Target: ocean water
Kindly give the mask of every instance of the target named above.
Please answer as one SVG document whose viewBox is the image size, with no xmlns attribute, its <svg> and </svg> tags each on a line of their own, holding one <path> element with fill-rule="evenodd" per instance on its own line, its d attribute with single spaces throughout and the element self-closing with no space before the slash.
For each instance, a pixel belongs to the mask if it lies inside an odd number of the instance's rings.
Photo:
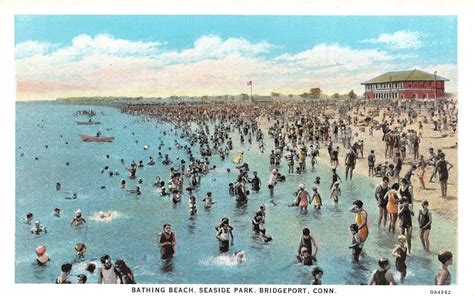
<svg viewBox="0 0 474 297">
<path fill-rule="evenodd" d="M 101 255 L 108 254 L 114 259 L 123 258 L 134 272 L 137 283 L 162 284 L 310 284 L 312 266 L 302 266 L 295 259 L 302 228 L 308 227 L 318 242 L 318 264 L 324 271 L 323 284 L 365 284 L 380 257 L 390 258 L 396 279 L 395 260 L 391 253 L 396 244 L 396 236 L 376 227 L 378 212 L 373 194 L 377 180 L 357 175 L 349 182 L 342 181 L 342 196 L 338 206 L 328 199 L 331 176 L 329 168 L 320 162 L 315 170 L 302 175 L 287 175 L 287 182 L 277 184 L 274 197 L 270 200 L 266 185 L 270 172 L 268 152 L 260 153 L 256 141 L 250 147 L 247 142 L 241 147 L 238 138 L 234 135 L 234 150 L 224 162 L 215 155 L 210 163 L 218 168 L 202 178 L 202 184 L 196 192 L 198 215 L 190 218 L 185 193 L 182 202 L 174 207 L 169 196 L 161 197 L 153 185 L 156 175 L 167 181 L 171 166 L 177 166 L 176 157 L 185 158 L 185 152 L 174 147 L 175 140 L 185 146 L 186 141 L 173 133 L 171 126 L 123 114 L 116 108 L 54 103 L 16 103 L 16 229 L 15 278 L 17 283 L 52 283 L 59 274 L 61 263 L 73 262 L 73 275 L 83 272 L 87 262 L 97 262 Z M 407 259 L 408 273 L 405 285 L 431 285 L 439 266 L 435 253 L 424 253 L 418 235 L 418 229 L 415 215 L 412 245 L 412 256 Z M 241 148 L 245 153 L 244 159 L 250 166 L 250 171 L 257 171 L 262 180 L 262 192 L 250 194 L 248 205 L 239 208 L 228 192 L 228 184 L 234 181 L 238 172 L 231 160 Z M 368 213 L 370 234 L 364 248 L 366 254 L 359 264 L 353 264 L 351 258 L 349 225 L 354 222 L 354 214 L 348 211 L 354 199 L 362 200 Z M 433 213 L 433 226 L 430 238 L 433 251 L 450 250 L 457 254 L 457 223 Z M 320 175 L 323 207 L 320 211 L 309 208 L 305 214 L 297 208 L 288 206 L 299 183 L 305 183 L 309 189 L 315 177 Z M 224 215 L 229 217 L 234 230 L 234 243 L 230 254 L 239 250 L 245 251 L 246 261 L 239 265 L 228 255 L 220 255 L 214 227 Z M 143 160 L 145 165 L 151 155 L 158 164 L 138 169 L 137 176 L 143 179 L 142 194 L 138 199 L 117 186 L 122 178 L 127 180 L 127 190 L 137 185 L 137 180 L 130 180 L 120 161 Z M 164 223 L 170 223 L 177 237 L 176 255 L 170 262 L 161 259 L 156 239 Z M 266 230 L 274 240 L 265 244 L 252 233 L 251 220 L 261 204 L 266 206 Z M 22 222 L 29 211 L 48 228 L 48 233 L 37 236 L 30 233 L 32 226 Z M 74 120 L 86 120 L 85 116 L 74 116 L 75 110 L 94 109 L 98 115 L 93 119 L 101 125 L 82 126 L 74 124 Z M 113 143 L 88 143 L 80 141 L 79 134 L 95 134 L 99 129 L 104 136 L 115 136 Z M 38 267 L 35 262 L 35 247 L 45 245 L 52 260 L 44 267 Z M 159 162 L 157 147 L 161 140 L 166 144 L 161 153 L 171 155 L 175 164 L 166 167 Z M 86 225 L 77 229 L 69 225 L 78 207 L 87 221 Z M 84 242 L 88 247 L 85 260 L 77 261 L 74 247 L 77 242 Z M 216 204 L 206 212 L 201 201 L 207 191 L 212 191 Z M 102 221 L 97 214 L 101 211 L 111 211 L 113 216 Z M 112 177 L 100 171 L 106 166 L 120 174 Z M 455 284 L 456 280 L 456 261 L 450 269 Z M 52 212 L 56 207 L 61 209 L 61 218 L 55 217 Z M 78 199 L 64 199 L 76 192 Z M 62 184 L 60 192 L 55 189 L 56 181 Z M 286 165 L 280 169 L 286 175 Z M 97 278 L 89 277 L 89 282 L 94 282 Z M 143 150 L 145 144 L 150 146 L 149 150 Z M 343 169 L 337 171 L 343 178 Z M 232 168 L 231 173 L 227 173 L 226 168 Z M 266 136 L 268 144 L 273 141 Z"/>
</svg>

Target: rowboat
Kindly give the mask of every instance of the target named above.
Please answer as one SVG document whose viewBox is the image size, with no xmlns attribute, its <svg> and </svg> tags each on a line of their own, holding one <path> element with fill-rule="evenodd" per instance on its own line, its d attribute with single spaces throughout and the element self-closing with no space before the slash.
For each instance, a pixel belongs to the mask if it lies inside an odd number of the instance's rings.
<svg viewBox="0 0 474 297">
<path fill-rule="evenodd" d="M 95 116 L 96 114 L 96 112 L 92 110 L 80 110 L 78 111 L 75 112 L 76 117 L 78 115 L 82 115 Z"/>
<path fill-rule="evenodd" d="M 84 121 L 83 121 L 76 121 L 74 122 L 78 125 L 94 125 L 102 123 L 100 122 Z"/>
<path fill-rule="evenodd" d="M 81 140 L 85 142 L 112 142 L 114 139 L 114 137 L 91 136 L 87 135 L 80 135 Z"/>
</svg>

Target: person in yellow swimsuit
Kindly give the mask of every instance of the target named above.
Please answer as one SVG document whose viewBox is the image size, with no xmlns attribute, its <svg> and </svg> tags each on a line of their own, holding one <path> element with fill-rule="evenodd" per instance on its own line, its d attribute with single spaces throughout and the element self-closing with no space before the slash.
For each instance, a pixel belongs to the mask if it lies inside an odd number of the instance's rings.
<svg viewBox="0 0 474 297">
<path fill-rule="evenodd" d="M 388 201 L 387 206 L 387 210 L 389 217 L 389 223 L 388 232 L 392 231 L 394 234 L 395 230 L 396 223 L 398 216 L 398 207 L 400 199 L 401 199 L 399 191 L 399 185 L 400 184 L 397 183 L 393 184 L 391 189 L 385 194 L 385 200 L 387 200 Z"/>
<path fill-rule="evenodd" d="M 244 153 L 243 151 L 240 151 L 236 156 L 233 161 L 233 163 L 240 164 L 242 162 Z"/>
<path fill-rule="evenodd" d="M 359 246 L 362 250 L 363 244 L 366 240 L 369 234 L 368 223 L 368 215 L 366 211 L 364 210 L 363 206 L 363 202 L 360 200 L 355 200 L 351 209 L 351 212 L 356 213 L 355 221 L 358 226 L 358 231 L 360 238 L 361 242 Z"/>
</svg>

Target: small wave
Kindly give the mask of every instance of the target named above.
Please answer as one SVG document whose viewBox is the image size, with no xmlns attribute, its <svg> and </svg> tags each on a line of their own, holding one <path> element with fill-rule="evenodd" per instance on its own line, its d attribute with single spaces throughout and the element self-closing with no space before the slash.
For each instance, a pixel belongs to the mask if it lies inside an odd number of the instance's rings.
<svg viewBox="0 0 474 297">
<path fill-rule="evenodd" d="M 234 254 L 228 255 L 230 254 L 221 254 L 221 255 L 202 260 L 199 262 L 203 265 L 208 266 L 233 266 L 244 263 L 245 261 L 245 253 L 244 255 L 240 257 Z M 240 258 L 241 260 L 238 259 Z"/>
<path fill-rule="evenodd" d="M 109 222 L 115 219 L 123 216 L 123 214 L 117 211 L 100 211 L 93 214 L 89 218 L 90 220 L 98 222 Z"/>
</svg>

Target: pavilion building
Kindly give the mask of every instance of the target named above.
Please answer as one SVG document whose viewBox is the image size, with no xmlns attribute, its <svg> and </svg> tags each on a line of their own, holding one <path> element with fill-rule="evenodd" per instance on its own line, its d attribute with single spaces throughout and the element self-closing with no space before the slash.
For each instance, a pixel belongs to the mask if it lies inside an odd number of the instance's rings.
<svg viewBox="0 0 474 297">
<path fill-rule="evenodd" d="M 445 81 L 449 81 L 448 79 L 438 76 L 436 70 L 433 74 L 415 69 L 414 70 L 404 71 L 388 72 L 365 82 L 361 83 L 365 88 L 364 97 L 367 99 L 423 99 L 427 100 L 432 99 L 441 99 L 445 98 Z"/>
</svg>

